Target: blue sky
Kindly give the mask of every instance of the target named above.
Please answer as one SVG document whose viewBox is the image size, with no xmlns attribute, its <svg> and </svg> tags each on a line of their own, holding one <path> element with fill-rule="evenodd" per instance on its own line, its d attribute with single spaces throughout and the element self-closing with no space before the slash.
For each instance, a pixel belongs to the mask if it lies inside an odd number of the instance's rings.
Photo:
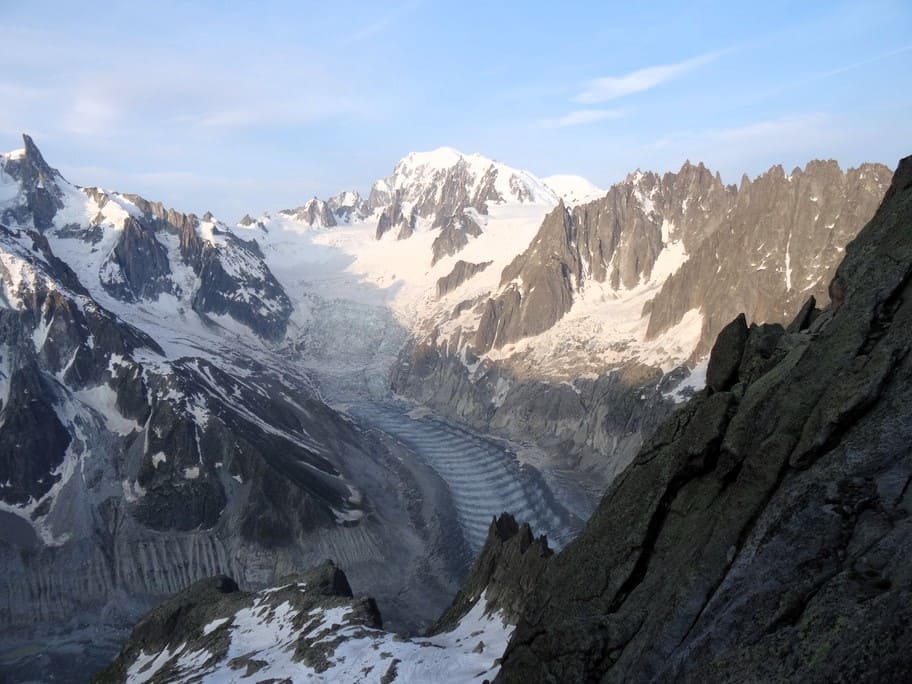
<svg viewBox="0 0 912 684">
<path fill-rule="evenodd" d="M 187 211 L 212 211 L 225 219 L 290 206 L 351 187 L 364 192 L 408 152 L 446 145 L 492 157 L 538 174 L 578 173 L 605 187 L 635 169 L 676 170 L 684 160 L 703 161 L 730 183 L 780 162 L 789 169 L 814 157 L 834 158 L 846 166 L 869 160 L 893 164 L 912 149 L 912 2 L 893 2 L 513 2 L 217 2 L 0 2 L 0 149 L 17 149 L 21 130 L 31 133 L 49 160 L 73 182 L 135 192 Z"/>
</svg>

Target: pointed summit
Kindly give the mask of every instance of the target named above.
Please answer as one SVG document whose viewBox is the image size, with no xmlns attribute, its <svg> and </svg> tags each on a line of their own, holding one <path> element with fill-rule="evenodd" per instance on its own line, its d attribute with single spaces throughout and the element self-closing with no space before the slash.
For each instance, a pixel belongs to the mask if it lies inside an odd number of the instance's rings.
<svg viewBox="0 0 912 684">
<path fill-rule="evenodd" d="M 66 182 L 58 171 L 47 164 L 37 146 L 29 135 L 23 133 L 24 150 L 2 156 L 2 167 L 5 173 L 19 182 L 26 201 L 20 206 L 6 210 L 2 217 L 3 221 L 22 225 L 30 223 L 39 230 L 44 230 L 51 226 L 57 210 L 63 207 L 63 192 L 58 184 Z"/>
<path fill-rule="evenodd" d="M 51 179 L 55 176 L 61 176 L 60 172 L 48 165 L 39 149 L 29 134 L 23 133 L 22 135 L 25 153 L 24 158 L 37 172 L 45 176 L 46 178 Z"/>
<path fill-rule="evenodd" d="M 430 151 L 409 153 L 397 163 L 391 176 L 374 183 L 368 200 L 369 210 L 383 209 L 391 205 L 397 192 L 401 203 L 411 206 L 421 219 L 440 215 L 453 216 L 463 209 L 471 207 L 483 215 L 487 213 L 488 204 L 515 204 L 536 203 L 556 205 L 557 194 L 531 173 L 517 169 L 478 154 L 467 155 L 447 146 Z"/>
</svg>

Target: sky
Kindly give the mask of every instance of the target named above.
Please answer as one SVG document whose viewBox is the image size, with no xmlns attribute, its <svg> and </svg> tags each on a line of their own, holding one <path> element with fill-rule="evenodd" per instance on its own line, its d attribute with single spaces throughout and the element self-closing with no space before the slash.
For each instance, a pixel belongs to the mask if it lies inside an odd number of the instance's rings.
<svg viewBox="0 0 912 684">
<path fill-rule="evenodd" d="M 20 148 L 22 131 L 31 134 L 49 162 L 74 183 L 136 193 L 185 211 L 211 211 L 224 220 L 300 205 L 312 196 L 326 197 L 349 188 L 364 193 L 408 152 L 451 146 L 468 153 L 477 152 L 541 176 L 574 172 L 605 188 L 635 170 L 676 171 L 685 160 L 702 161 L 729 183 L 781 163 L 787 171 L 814 158 L 834 158 L 845 167 L 872 160 L 894 165 L 912 150 L 912 2 L 900 1 L 630 2 L 444 2 L 440 1 L 336 2 L 53 2 L 0 0 L 0 150 Z"/>
</svg>

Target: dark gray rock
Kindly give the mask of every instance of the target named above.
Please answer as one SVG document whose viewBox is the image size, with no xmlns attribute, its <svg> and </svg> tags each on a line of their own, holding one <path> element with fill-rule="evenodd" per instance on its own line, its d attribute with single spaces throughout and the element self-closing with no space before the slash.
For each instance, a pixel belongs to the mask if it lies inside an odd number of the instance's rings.
<svg viewBox="0 0 912 684">
<path fill-rule="evenodd" d="M 231 236 L 226 238 L 228 247 L 217 248 L 208 244 L 202 249 L 199 259 L 199 270 L 200 286 L 193 295 L 192 308 L 202 314 L 226 314 L 249 327 L 262 338 L 279 341 L 284 336 L 293 307 L 287 295 L 266 265 L 255 242 L 247 242 Z"/>
<path fill-rule="evenodd" d="M 39 501 L 61 478 L 56 472 L 71 441 L 71 437 L 55 413 L 52 398 L 54 394 L 51 386 L 33 362 L 15 369 L 11 374 L 8 393 L 0 411 L 0 492 L 0 502 L 16 505 L 26 504 L 31 498 Z"/>
<path fill-rule="evenodd" d="M 171 270 L 166 247 L 157 240 L 151 226 L 139 222 L 130 216 L 125 222 L 123 230 L 108 260 L 102 267 L 102 274 L 113 273 L 112 277 L 102 277 L 102 283 L 106 290 L 114 296 L 126 301 L 135 301 L 147 298 L 156 298 L 160 293 L 172 291 L 172 284 L 170 280 Z"/>
<path fill-rule="evenodd" d="M 737 372 L 741 363 L 749 333 L 745 317 L 742 313 L 733 321 L 721 330 L 716 343 L 711 352 L 707 369 L 706 382 L 708 388 L 714 392 L 725 391 L 731 388 L 737 378 Z"/>
<path fill-rule="evenodd" d="M 820 312 L 816 307 L 816 299 L 812 294 L 799 311 L 787 328 L 787 332 L 792 333 L 800 332 L 810 327 Z"/>
<path fill-rule="evenodd" d="M 124 195 L 142 212 L 142 216 L 128 218 L 111 256 L 102 267 L 100 275 L 102 284 L 111 295 L 128 302 L 157 298 L 162 293 L 191 296 L 191 308 L 201 314 L 227 315 L 250 328 L 263 339 L 277 342 L 284 336 L 293 307 L 289 298 L 265 263 L 262 252 L 255 240 L 244 240 L 214 224 L 211 229 L 216 241 L 203 240 L 199 233 L 200 220 L 193 214 L 185 214 L 135 195 Z M 179 243 L 179 259 L 199 277 L 199 285 L 193 293 L 181 293 L 181 286 L 171 276 L 178 264 L 171 264 L 168 250 L 162 242 L 168 235 L 177 236 Z"/>
<path fill-rule="evenodd" d="M 699 308 L 705 317 L 697 357 L 706 353 L 722 326 L 743 310 L 749 320 L 786 320 L 793 317 L 810 292 L 825 302 L 825 285 L 832 276 L 846 241 L 871 217 L 889 182 L 891 171 L 882 165 L 866 164 L 843 173 L 835 162 L 812 162 L 787 178 L 780 167 L 775 167 L 752 182 L 745 178 L 740 188 L 725 186 L 702 165 L 685 164 L 677 174 L 633 174 L 598 200 L 566 210 L 561 207 L 547 217 L 529 248 L 502 272 L 501 288 L 516 281 L 522 283 L 518 300 L 511 291 L 500 292 L 502 316 L 512 320 L 510 327 L 495 321 L 491 324 L 505 333 L 497 336 L 498 346 L 547 330 L 571 308 L 575 292 L 587 279 L 609 283 L 614 290 L 630 289 L 650 277 L 665 240 L 682 242 L 689 257 L 643 311 L 649 318 L 647 338 L 653 338 L 677 324 L 688 310 Z"/>
<path fill-rule="evenodd" d="M 688 246 L 689 260 L 665 282 L 647 310 L 649 317 L 648 337 L 654 337 L 676 324 L 687 310 L 699 307 L 704 316 L 702 336 L 696 352 L 699 356 L 707 352 L 721 327 L 742 311 L 749 321 L 791 321 L 811 294 L 820 303 L 828 302 L 827 287 L 843 254 L 843 247 L 872 216 L 892 177 L 888 168 L 878 164 L 865 164 L 843 173 L 835 161 L 813 161 L 788 176 L 777 166 L 753 181 L 744 179 L 720 228 L 697 245 Z"/>
<path fill-rule="evenodd" d="M 532 590 L 543 571 L 548 560 L 553 554 L 544 536 L 535 538 L 528 524 L 520 524 L 507 512 L 492 520 L 485 543 L 468 576 L 451 604 L 431 629 L 430 634 L 436 634 L 452 630 L 481 597 L 485 596 L 487 610 L 491 612 L 501 612 L 510 622 L 518 619 Z"/>
</svg>

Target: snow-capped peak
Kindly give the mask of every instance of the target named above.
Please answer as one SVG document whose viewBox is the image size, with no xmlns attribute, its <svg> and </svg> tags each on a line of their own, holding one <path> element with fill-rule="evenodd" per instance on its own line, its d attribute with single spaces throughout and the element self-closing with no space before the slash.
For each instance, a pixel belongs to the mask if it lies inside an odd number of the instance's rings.
<svg viewBox="0 0 912 684">
<path fill-rule="evenodd" d="M 420 152 L 411 152 L 401 159 L 396 166 L 397 172 L 399 169 L 414 168 L 444 169 L 454 166 L 461 161 L 470 158 L 475 158 L 490 162 L 479 154 L 467 155 L 451 147 L 444 146 L 433 150 Z"/>
<path fill-rule="evenodd" d="M 452 201 L 453 195 L 458 195 L 481 211 L 488 202 L 496 204 L 555 204 L 558 198 L 556 193 L 531 173 L 516 169 L 479 154 L 465 154 L 448 146 L 429 151 L 409 153 L 397 163 L 392 175 L 375 183 L 372 189 L 370 203 L 372 208 L 388 204 L 397 192 L 401 202 L 413 203 L 418 209 L 418 215 L 427 216 L 434 212 L 434 208 Z"/>
<path fill-rule="evenodd" d="M 597 186 L 587 179 L 581 176 L 569 174 L 557 174 L 540 179 L 543 183 L 563 199 L 565 203 L 573 205 L 587 202 L 597 199 L 606 193 L 606 190 Z"/>
<path fill-rule="evenodd" d="M 0 155 L 4 160 L 18 160 L 24 158 L 26 155 L 26 149 L 23 147 Z"/>
</svg>

